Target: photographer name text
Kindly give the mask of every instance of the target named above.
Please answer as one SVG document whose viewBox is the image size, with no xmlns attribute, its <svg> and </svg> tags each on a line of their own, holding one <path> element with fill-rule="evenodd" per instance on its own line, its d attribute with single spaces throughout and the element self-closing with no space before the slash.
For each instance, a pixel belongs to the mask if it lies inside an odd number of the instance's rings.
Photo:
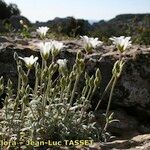
<svg viewBox="0 0 150 150">
<path fill-rule="evenodd" d="M 37 147 L 45 145 L 52 146 L 80 146 L 78 145 L 87 146 L 91 145 L 95 142 L 92 140 L 68 140 L 58 141 L 54 141 L 50 140 L 44 141 L 41 140 L 41 141 L 28 140 L 25 142 L 20 141 L 20 142 L 12 140 L 10 141 L 4 140 L 0 140 L 0 146 L 10 146 L 25 145 L 30 146 Z"/>
</svg>

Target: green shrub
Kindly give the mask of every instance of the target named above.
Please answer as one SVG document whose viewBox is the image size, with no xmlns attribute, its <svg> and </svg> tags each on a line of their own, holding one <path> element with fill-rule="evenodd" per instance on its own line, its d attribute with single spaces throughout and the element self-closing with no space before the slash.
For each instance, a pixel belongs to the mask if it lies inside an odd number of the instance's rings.
<svg viewBox="0 0 150 150">
<path fill-rule="evenodd" d="M 17 6 L 18 5 L 10 3 L 8 6 L 3 0 L 0 0 L 0 12 L 1 16 L 0 14 L 0 19 L 3 19 L 1 20 L 9 18 L 13 15 L 20 15 L 20 11 Z"/>
</svg>

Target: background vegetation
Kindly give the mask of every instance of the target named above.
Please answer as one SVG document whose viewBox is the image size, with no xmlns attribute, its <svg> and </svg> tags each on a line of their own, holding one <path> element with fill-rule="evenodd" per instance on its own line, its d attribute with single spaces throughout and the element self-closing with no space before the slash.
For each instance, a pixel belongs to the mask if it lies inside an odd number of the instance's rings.
<svg viewBox="0 0 150 150">
<path fill-rule="evenodd" d="M 105 42 L 108 42 L 108 38 L 114 36 L 122 36 L 120 35 L 128 36 L 132 36 L 133 43 L 140 44 L 150 45 L 150 15 L 149 13 L 145 14 L 127 14 L 119 15 L 112 19 L 108 21 L 101 20 L 101 21 L 91 24 L 86 20 L 82 19 L 75 19 L 74 17 L 58 18 L 58 17 L 53 20 L 50 20 L 46 22 L 39 22 L 33 23 L 31 24 L 29 20 L 26 18 L 22 16 L 20 16 L 20 11 L 17 6 L 16 4 L 7 4 L 2 0 L 0 0 L 0 32 L 6 32 L 14 30 L 20 30 L 21 28 L 19 21 L 21 18 L 27 25 L 31 25 L 31 30 L 36 28 L 40 26 L 48 26 L 50 29 L 50 34 L 51 34 L 55 37 L 60 37 L 66 36 L 70 38 L 71 37 L 77 37 L 81 35 L 85 35 L 97 37 Z"/>
<path fill-rule="evenodd" d="M 1 20 L 9 18 L 13 15 L 20 15 L 20 11 L 17 6 L 16 4 L 10 3 L 9 5 L 7 4 L 2 0 L 0 0 L 0 19 L 3 19 Z"/>
</svg>

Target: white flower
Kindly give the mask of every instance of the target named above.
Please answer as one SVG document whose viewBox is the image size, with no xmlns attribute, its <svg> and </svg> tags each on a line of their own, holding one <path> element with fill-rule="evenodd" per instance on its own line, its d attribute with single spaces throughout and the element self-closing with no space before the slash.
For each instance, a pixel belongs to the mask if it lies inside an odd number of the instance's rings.
<svg viewBox="0 0 150 150">
<path fill-rule="evenodd" d="M 130 42 L 131 37 L 127 37 L 122 36 L 118 37 L 113 37 L 109 39 L 112 40 L 114 45 L 116 45 L 117 49 L 122 52 L 126 50 L 128 46 L 129 47 L 131 44 L 131 40 Z"/>
<path fill-rule="evenodd" d="M 23 25 L 24 23 L 24 21 L 23 20 L 18 21 L 21 22 L 19 23 Z"/>
<path fill-rule="evenodd" d="M 92 37 L 90 38 L 86 36 L 80 36 L 84 43 L 84 48 L 86 49 L 90 49 L 98 47 L 97 46 L 102 44 L 103 42 L 98 40 L 98 38 L 94 38 Z"/>
<path fill-rule="evenodd" d="M 25 58 L 19 57 L 19 58 L 23 60 L 25 63 L 27 67 L 27 68 L 31 68 L 33 65 L 38 59 L 38 57 L 34 57 L 32 54 L 30 57 L 23 57 Z"/>
<path fill-rule="evenodd" d="M 55 41 L 51 41 L 54 49 L 57 49 L 59 51 L 63 48 L 65 47 L 62 42 Z"/>
<path fill-rule="evenodd" d="M 66 59 L 58 59 L 57 62 L 58 63 L 60 68 L 61 68 L 64 67 L 62 68 L 66 67 L 67 61 Z"/>
<path fill-rule="evenodd" d="M 65 47 L 62 42 L 55 41 L 51 41 L 52 45 L 53 45 L 52 50 L 53 51 L 51 51 L 53 56 L 57 56 L 59 53 L 61 49 Z"/>
<path fill-rule="evenodd" d="M 46 43 L 42 42 L 37 45 L 40 50 L 41 55 L 43 59 L 47 60 L 49 57 L 50 51 L 52 50 L 53 46 L 51 42 L 44 42 Z"/>
<path fill-rule="evenodd" d="M 42 27 L 44 26 L 40 27 L 36 30 L 39 35 L 43 37 L 45 37 L 47 32 L 48 32 L 49 28 L 47 27 Z"/>
</svg>

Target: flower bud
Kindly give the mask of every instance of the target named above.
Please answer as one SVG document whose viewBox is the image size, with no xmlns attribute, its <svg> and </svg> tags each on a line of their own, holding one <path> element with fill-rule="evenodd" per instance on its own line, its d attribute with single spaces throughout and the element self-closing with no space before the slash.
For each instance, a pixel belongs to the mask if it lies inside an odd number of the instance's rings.
<svg viewBox="0 0 150 150">
<path fill-rule="evenodd" d="M 23 103 L 27 106 L 29 105 L 29 101 L 27 97 L 27 95 L 24 95 L 22 99 Z"/>
<path fill-rule="evenodd" d="M 9 79 L 7 82 L 7 88 L 12 89 L 12 85 L 13 85 L 11 80 Z"/>
<path fill-rule="evenodd" d="M 84 60 L 82 59 L 78 59 L 76 60 L 77 68 L 77 73 L 81 74 L 83 71 L 85 67 Z"/>
<path fill-rule="evenodd" d="M 66 85 L 66 78 L 63 76 L 61 79 L 60 84 L 61 82 L 61 86 L 63 89 Z"/>
<path fill-rule="evenodd" d="M 72 71 L 69 76 L 69 80 L 75 80 L 75 78 L 76 74 Z"/>
<path fill-rule="evenodd" d="M 17 68 L 20 75 L 23 75 L 24 73 L 24 72 L 21 66 L 19 64 Z"/>
<path fill-rule="evenodd" d="M 120 77 L 123 67 L 125 63 L 125 62 L 121 60 L 121 62 L 119 59 L 117 62 L 116 60 L 116 64 L 115 62 L 113 69 L 112 70 L 113 75 L 116 77 Z"/>
<path fill-rule="evenodd" d="M 83 71 L 85 67 L 85 64 L 83 59 L 80 60 L 80 65 L 81 71 Z"/>
<path fill-rule="evenodd" d="M 100 79 L 101 81 L 102 75 L 101 77 L 101 73 L 99 69 L 99 67 L 96 71 L 96 77 Z"/>
<path fill-rule="evenodd" d="M 76 58 L 77 59 L 82 59 L 82 55 L 81 51 L 78 51 Z"/>
<path fill-rule="evenodd" d="M 94 77 L 93 74 L 89 81 L 89 86 L 92 88 L 94 85 Z"/>
<path fill-rule="evenodd" d="M 99 78 L 96 77 L 94 81 L 94 86 L 98 87 L 97 86 L 101 83 L 100 82 Z"/>
<path fill-rule="evenodd" d="M 3 76 L 1 77 L 0 78 L 0 85 L 3 84 L 4 84 L 4 80 Z"/>
</svg>

